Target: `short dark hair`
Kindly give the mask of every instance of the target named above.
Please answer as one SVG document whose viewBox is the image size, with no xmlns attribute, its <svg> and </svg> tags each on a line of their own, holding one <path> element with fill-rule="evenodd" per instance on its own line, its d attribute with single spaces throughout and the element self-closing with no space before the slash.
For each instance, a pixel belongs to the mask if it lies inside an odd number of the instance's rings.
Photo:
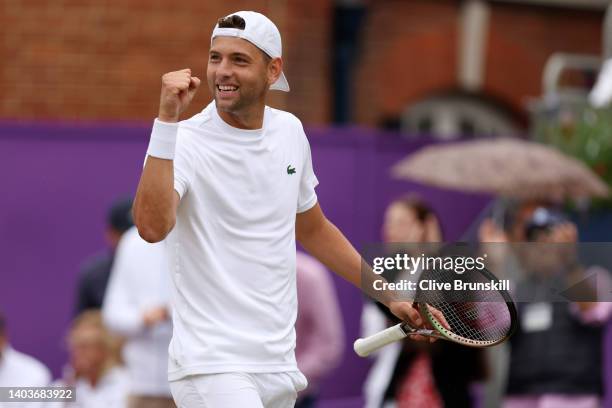
<svg viewBox="0 0 612 408">
<path fill-rule="evenodd" d="M 233 28 L 237 29 L 244 30 L 246 26 L 246 23 L 244 19 L 238 15 L 232 15 L 220 18 L 217 23 L 219 28 Z"/>
<path fill-rule="evenodd" d="M 237 29 L 244 30 L 246 26 L 246 23 L 244 19 L 238 15 L 233 15 L 223 17 L 218 20 L 217 24 L 219 28 L 233 28 Z M 265 62 L 269 63 L 272 59 L 266 52 L 260 49 L 261 53 L 264 57 Z"/>
</svg>

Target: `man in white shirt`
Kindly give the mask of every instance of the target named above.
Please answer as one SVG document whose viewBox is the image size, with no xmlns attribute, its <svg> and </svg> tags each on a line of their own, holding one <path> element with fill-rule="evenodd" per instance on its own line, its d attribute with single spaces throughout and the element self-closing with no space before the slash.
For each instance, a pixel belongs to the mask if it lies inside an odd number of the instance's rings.
<svg viewBox="0 0 612 408">
<path fill-rule="evenodd" d="M 168 367 L 168 347 L 172 332 L 168 309 L 169 299 L 169 277 L 167 257 L 162 243 L 149 244 L 140 237 L 134 226 L 124 234 L 119 243 L 102 309 L 104 320 L 108 328 L 126 339 L 123 349 L 123 358 L 130 377 L 130 397 L 129 408 L 175 408 L 170 392 L 167 375 Z"/>
<path fill-rule="evenodd" d="M 0 313 L 0 387 L 41 387 L 48 386 L 51 381 L 51 374 L 46 366 L 34 358 L 18 351 L 12 348 L 8 342 L 8 336 L 6 330 L 6 320 Z M 0 401 L 0 407 L 5 406 Z M 15 403 L 5 403 L 10 406 Z"/>
<path fill-rule="evenodd" d="M 270 88 L 289 92 L 289 85 L 282 71 L 282 50 L 280 32 L 268 18 L 256 12 L 238 12 L 219 20 L 212 33 L 207 70 L 207 81 L 214 100 L 202 112 L 179 124 L 179 117 L 191 101 L 201 81 L 188 68 L 163 75 L 159 114 L 154 124 L 147 159 L 139 185 L 134 206 L 135 223 L 142 237 L 149 242 L 165 240 L 170 254 L 174 331 L 170 346 L 169 377 L 174 398 L 180 408 L 210 407 L 283 408 L 293 406 L 298 392 L 307 385 L 295 362 L 296 276 L 296 238 L 304 248 L 329 268 L 359 287 L 361 283 L 361 257 L 336 227 L 323 215 L 314 189 L 318 181 L 313 171 L 309 144 L 299 119 L 289 113 L 267 107 L 264 102 Z M 410 303 L 379 299 L 401 318 L 420 327 L 424 321 Z"/>
</svg>

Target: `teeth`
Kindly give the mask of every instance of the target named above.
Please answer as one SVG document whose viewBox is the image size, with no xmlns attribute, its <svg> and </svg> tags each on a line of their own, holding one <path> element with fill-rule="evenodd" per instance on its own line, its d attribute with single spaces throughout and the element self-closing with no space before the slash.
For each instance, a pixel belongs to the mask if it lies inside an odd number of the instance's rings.
<svg viewBox="0 0 612 408">
<path fill-rule="evenodd" d="M 237 90 L 237 87 L 233 86 L 225 85 L 218 85 L 218 89 L 222 91 L 233 91 Z"/>
</svg>

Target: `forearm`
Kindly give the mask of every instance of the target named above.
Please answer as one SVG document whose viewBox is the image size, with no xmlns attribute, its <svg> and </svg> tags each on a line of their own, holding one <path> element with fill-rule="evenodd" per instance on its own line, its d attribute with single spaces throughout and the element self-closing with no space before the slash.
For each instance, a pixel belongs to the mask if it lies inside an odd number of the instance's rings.
<svg viewBox="0 0 612 408">
<path fill-rule="evenodd" d="M 386 306 L 396 300 L 391 291 L 374 291 L 373 282 L 378 279 L 384 280 L 383 276 L 376 275 L 368 264 L 364 261 L 359 253 L 336 226 L 325 218 L 316 228 L 309 229 L 308 233 L 298 236 L 299 242 L 307 251 L 321 262 L 328 268 L 348 281 L 361 290 L 368 296 Z"/>
<path fill-rule="evenodd" d="M 164 239 L 175 224 L 175 208 L 174 176 L 173 161 L 154 157 L 148 156 L 140 179 L 134 203 L 134 221 L 142 238 L 149 242 L 158 242 Z"/>
<path fill-rule="evenodd" d="M 178 195 L 174 191 L 174 162 L 178 128 L 178 121 L 181 113 L 187 108 L 200 84 L 200 80 L 196 77 L 192 77 L 190 68 L 178 71 L 170 72 L 163 75 L 158 118 L 154 124 L 148 151 L 148 155 L 138 187 L 134 204 L 134 220 L 141 237 L 150 243 L 162 241 L 174 226 L 176 219 L 176 209 L 178 205 Z"/>
<path fill-rule="evenodd" d="M 307 234 L 297 237 L 300 243 L 310 254 L 316 258 L 328 268 L 341 276 L 357 287 L 361 286 L 361 278 L 360 274 L 361 266 L 361 256 L 337 228 L 329 220 L 325 219 L 318 228 L 314 229 Z"/>
</svg>

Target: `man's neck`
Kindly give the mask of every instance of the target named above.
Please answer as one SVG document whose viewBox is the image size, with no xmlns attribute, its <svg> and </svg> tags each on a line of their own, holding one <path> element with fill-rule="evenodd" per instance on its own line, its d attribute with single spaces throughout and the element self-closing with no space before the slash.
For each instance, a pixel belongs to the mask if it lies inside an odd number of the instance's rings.
<svg viewBox="0 0 612 408">
<path fill-rule="evenodd" d="M 217 107 L 217 111 L 222 120 L 231 126 L 239 129 L 252 130 L 262 129 L 263 125 L 264 113 L 265 109 L 265 105 L 254 107 L 248 111 L 234 112 L 221 111 Z"/>
</svg>

